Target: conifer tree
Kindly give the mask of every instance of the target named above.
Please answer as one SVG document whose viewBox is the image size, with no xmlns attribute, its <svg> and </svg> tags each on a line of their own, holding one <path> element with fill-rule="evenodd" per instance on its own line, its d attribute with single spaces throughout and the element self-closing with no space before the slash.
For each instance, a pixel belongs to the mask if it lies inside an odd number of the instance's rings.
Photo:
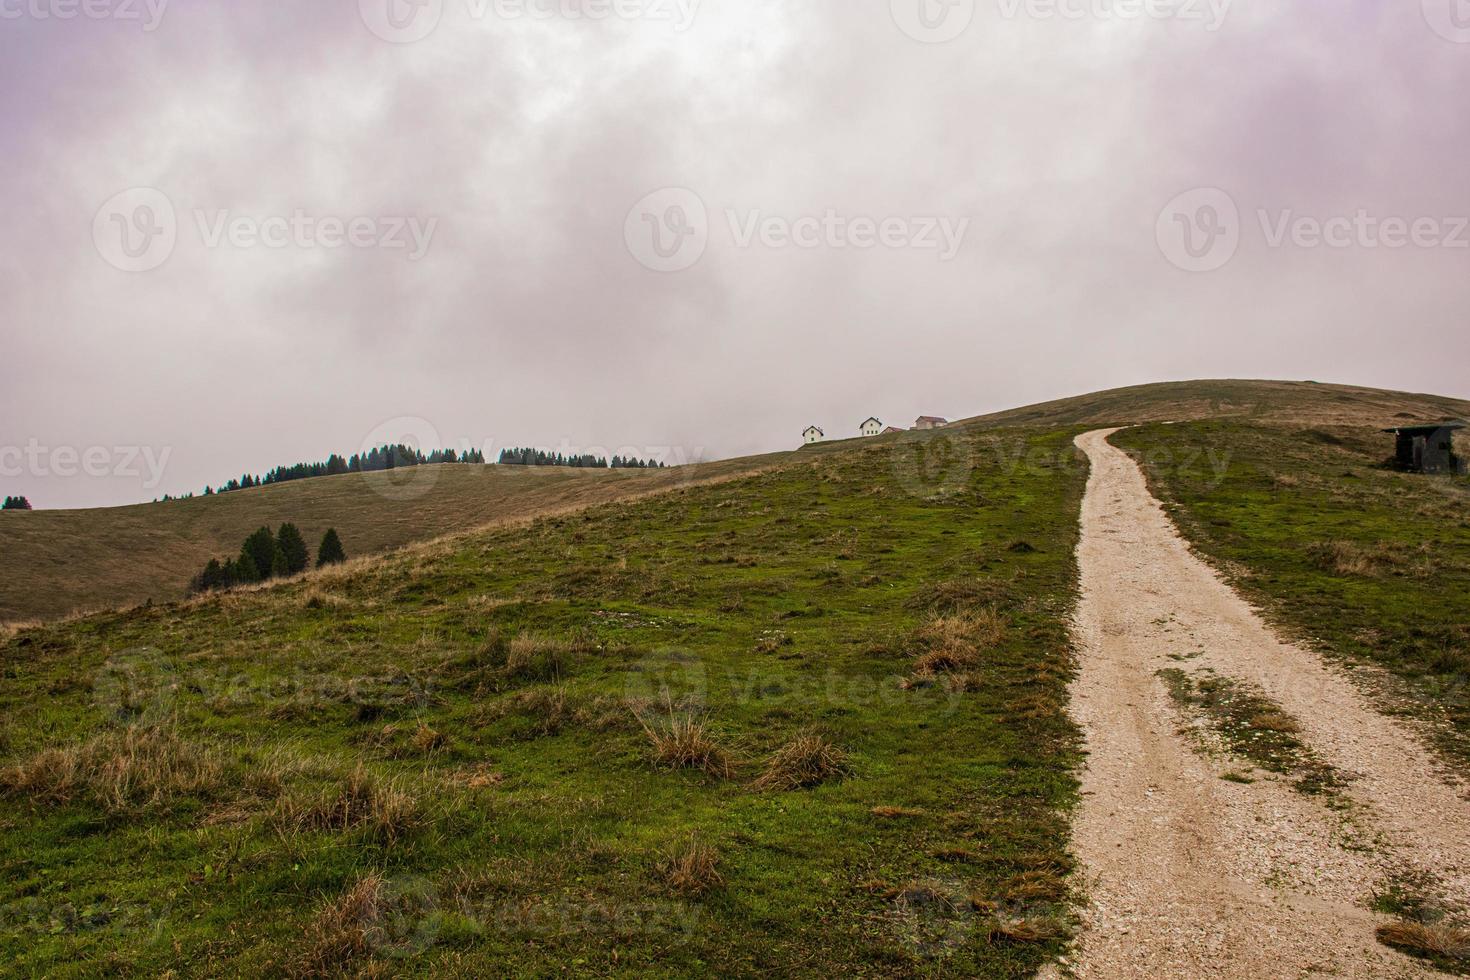
<svg viewBox="0 0 1470 980">
<path fill-rule="evenodd" d="M 262 577 L 247 542 L 242 548 L 241 552 L 235 563 L 235 583 L 240 584 L 249 584 L 260 581 Z"/>
<path fill-rule="evenodd" d="M 307 543 L 298 528 L 293 523 L 283 523 L 277 534 L 277 541 L 286 558 L 286 574 L 297 574 L 307 569 L 310 564 L 310 557 Z"/>
<path fill-rule="evenodd" d="M 273 569 L 276 547 L 275 537 L 268 526 L 262 526 L 248 537 L 244 543 L 244 552 L 250 556 L 256 573 L 256 578 L 251 580 L 262 580 L 270 577 Z"/>
<path fill-rule="evenodd" d="M 319 548 L 316 566 L 321 567 L 346 561 L 346 555 L 339 537 L 335 529 L 331 527 L 325 534 Z"/>
<path fill-rule="evenodd" d="M 275 543 L 270 574 L 272 577 L 286 577 L 289 573 L 289 565 L 287 556 L 284 550 L 279 543 Z"/>
</svg>

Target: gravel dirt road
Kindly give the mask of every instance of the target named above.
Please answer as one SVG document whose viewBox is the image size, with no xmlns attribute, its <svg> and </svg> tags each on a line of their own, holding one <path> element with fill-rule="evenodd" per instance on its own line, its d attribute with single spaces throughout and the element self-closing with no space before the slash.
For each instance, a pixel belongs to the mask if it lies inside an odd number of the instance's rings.
<svg viewBox="0 0 1470 980">
<path fill-rule="evenodd" d="M 1083 508 L 1080 557 L 1082 593 L 1076 628 L 1081 670 L 1073 688 L 1073 714 L 1085 732 L 1088 754 L 1073 847 L 1087 874 L 1091 901 L 1073 968 L 1081 977 L 1406 977 L 1443 975 L 1376 942 L 1374 928 L 1391 920 L 1369 909 L 1374 892 L 1392 875 L 1415 871 L 1451 902 L 1470 896 L 1470 803 L 1410 730 L 1374 710 L 1353 682 L 1310 650 L 1282 642 L 1210 567 L 1193 555 L 1150 492 L 1137 465 L 1106 440 L 1115 430 L 1101 430 L 1077 438 L 1093 465 Z M 1308 795 L 1272 774 L 1254 772 L 1250 784 L 1222 779 L 1226 773 L 1250 771 L 1177 706 L 1157 672 L 1170 668 L 1234 679 L 1258 687 L 1298 722 L 1301 742 L 1343 778 L 1336 794 Z"/>
</svg>

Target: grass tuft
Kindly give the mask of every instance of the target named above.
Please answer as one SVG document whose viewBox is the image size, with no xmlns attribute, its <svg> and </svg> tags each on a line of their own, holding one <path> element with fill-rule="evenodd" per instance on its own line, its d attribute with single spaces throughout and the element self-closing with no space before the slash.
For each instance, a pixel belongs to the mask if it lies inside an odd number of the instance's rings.
<svg viewBox="0 0 1470 980">
<path fill-rule="evenodd" d="M 536 633 L 523 633 L 516 636 L 508 645 L 503 673 L 509 679 L 537 682 L 556 682 L 561 680 L 570 672 L 576 650 L 572 643 Z"/>
<path fill-rule="evenodd" d="M 717 743 L 704 723 L 689 713 L 677 714 L 671 710 L 666 723 L 651 724 L 640 716 L 639 721 L 651 743 L 654 759 L 657 764 L 672 769 L 693 769 L 718 778 L 728 779 L 735 773 L 731 755 Z"/>
<path fill-rule="evenodd" d="M 885 819 L 907 818 L 922 817 L 926 812 L 920 809 L 897 806 L 875 806 L 870 811 L 872 815 Z"/>
<path fill-rule="evenodd" d="M 278 829 L 288 832 L 337 831 L 361 830 L 383 844 L 395 843 L 422 822 L 422 815 L 416 800 L 395 782 L 382 780 L 359 763 L 352 773 L 335 786 L 315 795 L 283 797 L 277 807 L 275 819 Z"/>
<path fill-rule="evenodd" d="M 1470 930 L 1442 923 L 1428 924 L 1413 922 L 1397 922 L 1380 926 L 1376 931 L 1377 938 L 1383 944 L 1425 957 L 1464 961 L 1470 961 Z"/>
<path fill-rule="evenodd" d="M 715 848 L 699 840 L 697 835 L 692 835 L 678 843 L 662 856 L 657 867 L 658 873 L 670 890 L 682 896 L 695 897 L 722 886 L 725 881 L 717 869 L 720 857 Z"/>
<path fill-rule="evenodd" d="M 89 801 L 114 814 L 167 804 L 182 798 L 211 795 L 223 785 L 224 768 L 216 753 L 181 739 L 173 729 L 135 726 L 67 747 L 45 749 L 0 771 L 0 791 L 44 804 L 63 804 L 78 800 Z"/>
<path fill-rule="evenodd" d="M 380 875 L 372 874 L 362 878 L 338 898 L 321 909 L 308 926 L 305 947 L 287 972 L 289 976 L 302 979 L 339 976 L 348 972 L 349 965 L 373 954 L 377 945 L 375 938 L 388 912 L 383 899 L 385 883 Z"/>
<path fill-rule="evenodd" d="M 989 937 L 991 942 L 1027 944 L 1048 942 L 1064 934 L 1064 930 L 1056 923 L 1050 920 L 1025 918 L 1017 919 L 998 918 L 992 921 L 989 930 Z"/>
<path fill-rule="evenodd" d="M 964 672 L 977 665 L 985 651 L 999 643 L 1004 636 L 1006 627 L 1004 619 L 994 609 L 982 609 L 932 616 L 913 633 L 913 646 L 915 654 L 914 669 L 916 675 L 923 678 Z"/>
<path fill-rule="evenodd" d="M 803 732 L 771 756 L 763 772 L 754 783 L 758 789 L 783 791 L 811 787 L 848 774 L 851 770 L 848 754 L 815 732 Z"/>
</svg>

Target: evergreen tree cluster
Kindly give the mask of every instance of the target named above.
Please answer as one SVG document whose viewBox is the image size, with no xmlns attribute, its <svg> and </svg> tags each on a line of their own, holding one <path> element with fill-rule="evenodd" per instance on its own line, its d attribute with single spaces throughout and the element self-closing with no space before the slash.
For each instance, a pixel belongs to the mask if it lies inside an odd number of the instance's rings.
<svg viewBox="0 0 1470 980">
<path fill-rule="evenodd" d="M 191 593 L 222 590 L 295 574 L 306 570 L 310 565 L 310 555 L 306 541 L 297 527 L 291 523 L 284 523 L 276 533 L 264 525 L 246 538 L 237 557 L 224 560 L 212 559 L 191 584 Z M 328 529 L 318 549 L 317 568 L 347 560 L 336 529 Z"/>
<path fill-rule="evenodd" d="M 383 446 L 349 457 L 331 454 L 326 461 L 279 466 L 267 472 L 263 477 L 247 474 L 232 479 L 216 488 L 205 487 L 204 496 L 310 478 L 350 473 L 373 472 L 412 466 L 461 463 L 472 464 L 485 464 L 484 451 L 469 449 L 459 453 L 452 449 L 435 450 L 427 454 L 400 444 Z"/>
<path fill-rule="evenodd" d="M 0 505 L 0 510 L 33 510 L 32 505 L 25 496 L 6 496 L 3 501 L 3 505 Z"/>
<path fill-rule="evenodd" d="M 611 460 L 593 455 L 568 455 L 527 448 L 503 449 L 498 460 L 501 465 L 552 466 L 587 468 L 659 469 L 664 467 L 664 463 L 614 455 Z"/>
</svg>

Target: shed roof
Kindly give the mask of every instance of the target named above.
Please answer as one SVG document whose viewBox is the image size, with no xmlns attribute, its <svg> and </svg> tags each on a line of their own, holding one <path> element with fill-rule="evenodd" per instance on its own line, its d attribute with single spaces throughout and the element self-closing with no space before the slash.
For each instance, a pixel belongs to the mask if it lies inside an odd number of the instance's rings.
<svg viewBox="0 0 1470 980">
<path fill-rule="evenodd" d="M 1466 422 L 1453 420 L 1439 423 L 1423 424 L 1395 427 L 1381 430 L 1386 433 L 1416 435 L 1429 435 L 1445 429 L 1454 430 L 1459 430 L 1467 428 Z"/>
</svg>

